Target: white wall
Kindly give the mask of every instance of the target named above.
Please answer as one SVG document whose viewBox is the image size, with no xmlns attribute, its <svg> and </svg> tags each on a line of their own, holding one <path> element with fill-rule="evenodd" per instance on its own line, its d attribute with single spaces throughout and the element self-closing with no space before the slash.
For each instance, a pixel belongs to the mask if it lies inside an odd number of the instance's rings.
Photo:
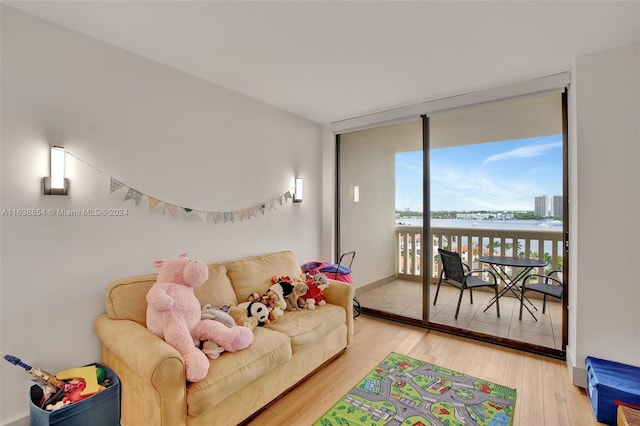
<svg viewBox="0 0 640 426">
<path fill-rule="evenodd" d="M 571 254 L 569 313 L 570 335 L 568 356 L 579 375 L 586 356 L 594 356 L 640 366 L 640 280 L 637 273 L 638 243 L 640 239 L 640 123 L 640 43 L 577 58 L 572 86 L 575 117 L 574 133 L 571 138 L 572 181 L 570 194 L 571 226 L 570 234 Z M 580 382 L 583 377 L 574 377 L 574 382 Z"/>
<path fill-rule="evenodd" d="M 387 144 L 377 143 L 365 133 L 370 131 L 341 134 L 340 143 L 340 240 L 341 252 L 356 250 L 356 259 L 353 264 L 361 266 L 353 268 L 354 286 L 357 288 L 394 275 L 396 271 L 395 266 L 395 151 Z M 359 203 L 353 200 L 353 185 L 359 186 Z"/>
<path fill-rule="evenodd" d="M 184 253 L 212 262 L 292 248 L 300 262 L 321 259 L 321 127 L 317 124 L 25 14 L 2 5 L 2 58 L 1 209 L 32 208 L 128 208 L 128 217 L 1 217 L 1 350 L 54 373 L 62 369 L 99 361 L 99 345 L 91 327 L 95 318 L 104 311 L 104 290 L 111 281 L 133 275 L 153 273 L 152 260 Z M 285 192 L 292 185 L 295 174 L 304 178 L 305 198 L 302 204 L 287 203 L 268 213 L 236 223 L 216 224 L 170 217 L 123 199 L 124 193 L 109 194 L 109 176 L 161 200 L 203 211 L 234 211 L 248 208 Z M 0 362 L 0 425 L 28 415 L 29 375 L 4 361 Z M 41 178 L 48 174 L 49 144 L 59 144 L 84 161 L 66 157 L 71 188 L 69 197 L 41 195 Z"/>
</svg>

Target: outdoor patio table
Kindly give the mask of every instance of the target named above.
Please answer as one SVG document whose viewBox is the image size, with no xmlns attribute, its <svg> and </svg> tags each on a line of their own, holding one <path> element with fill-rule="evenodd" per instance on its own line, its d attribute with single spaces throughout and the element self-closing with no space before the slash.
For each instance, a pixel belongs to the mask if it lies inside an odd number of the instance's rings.
<svg viewBox="0 0 640 426">
<path fill-rule="evenodd" d="M 506 293 L 511 292 L 519 299 L 521 298 L 521 292 L 517 285 L 520 282 L 535 268 L 539 267 L 543 267 L 547 265 L 546 261 L 535 259 L 506 256 L 479 256 L 477 260 L 489 264 L 499 277 L 505 283 L 505 287 L 498 293 L 498 297 L 503 297 Z M 516 273 L 515 277 L 511 278 L 506 271 L 506 267 L 516 268 L 518 272 Z M 484 309 L 485 313 L 495 302 L 497 298 L 493 297 L 489 305 Z M 526 301 L 537 311 L 537 308 L 525 297 Z M 527 305 L 523 304 L 532 316 L 533 314 Z"/>
</svg>

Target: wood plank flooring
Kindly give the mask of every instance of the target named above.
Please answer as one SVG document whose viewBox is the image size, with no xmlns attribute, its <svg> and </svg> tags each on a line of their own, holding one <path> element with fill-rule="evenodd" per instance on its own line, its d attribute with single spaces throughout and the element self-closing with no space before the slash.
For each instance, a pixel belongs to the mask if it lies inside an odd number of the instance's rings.
<svg viewBox="0 0 640 426">
<path fill-rule="evenodd" d="M 517 389 L 514 425 L 529 426 L 580 426 L 601 425 L 595 419 L 585 390 L 575 386 L 571 382 L 565 362 L 558 360 L 420 328 L 362 315 L 355 320 L 354 342 L 348 350 L 261 413 L 247 424 L 254 426 L 311 425 L 391 351 L 400 353 L 473 376 L 482 378 Z"/>
</svg>

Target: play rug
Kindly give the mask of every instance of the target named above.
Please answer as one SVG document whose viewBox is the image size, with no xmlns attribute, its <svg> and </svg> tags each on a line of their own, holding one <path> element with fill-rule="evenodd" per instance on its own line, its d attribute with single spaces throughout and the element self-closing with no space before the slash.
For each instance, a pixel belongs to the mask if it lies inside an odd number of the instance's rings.
<svg viewBox="0 0 640 426">
<path fill-rule="evenodd" d="M 512 425 L 516 398 L 516 390 L 457 372 L 392 352 L 317 421 L 313 426 L 371 426 L 394 425 L 400 426 L 433 425 L 461 425 L 502 426 Z"/>
</svg>

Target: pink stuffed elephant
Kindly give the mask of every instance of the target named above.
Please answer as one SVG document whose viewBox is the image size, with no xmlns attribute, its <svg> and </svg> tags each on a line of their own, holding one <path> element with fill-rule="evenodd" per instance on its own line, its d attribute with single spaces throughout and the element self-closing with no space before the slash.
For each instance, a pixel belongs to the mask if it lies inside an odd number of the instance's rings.
<svg viewBox="0 0 640 426">
<path fill-rule="evenodd" d="M 229 352 L 241 350 L 249 346 L 253 341 L 253 333 L 246 327 L 228 327 L 217 321 L 201 318 L 201 305 L 192 288 L 202 285 L 208 278 L 208 267 L 204 262 L 187 258 L 185 253 L 176 258 L 155 261 L 153 265 L 160 268 L 156 282 L 149 290 L 146 297 L 148 305 L 146 315 L 147 328 L 177 349 L 182 356 L 185 364 L 186 380 L 193 382 L 201 380 L 207 375 L 210 364 L 208 357 L 194 345 L 194 340 L 212 340 Z"/>
</svg>

